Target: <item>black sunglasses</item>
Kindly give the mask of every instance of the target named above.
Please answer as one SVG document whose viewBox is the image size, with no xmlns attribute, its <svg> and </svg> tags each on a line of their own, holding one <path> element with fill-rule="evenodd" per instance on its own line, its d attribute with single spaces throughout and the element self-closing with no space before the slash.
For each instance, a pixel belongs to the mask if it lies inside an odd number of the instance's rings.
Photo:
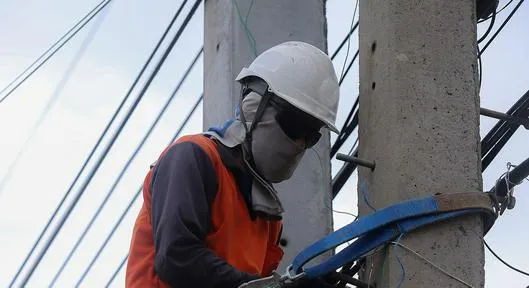
<svg viewBox="0 0 529 288">
<path fill-rule="evenodd" d="M 275 118 L 281 128 L 286 135 L 293 140 L 304 140 L 307 149 L 308 148 L 312 147 L 318 142 L 321 137 L 320 129 L 324 125 L 321 121 L 309 115 L 285 101 L 276 96 L 271 99 L 270 103 L 277 111 Z"/>
</svg>

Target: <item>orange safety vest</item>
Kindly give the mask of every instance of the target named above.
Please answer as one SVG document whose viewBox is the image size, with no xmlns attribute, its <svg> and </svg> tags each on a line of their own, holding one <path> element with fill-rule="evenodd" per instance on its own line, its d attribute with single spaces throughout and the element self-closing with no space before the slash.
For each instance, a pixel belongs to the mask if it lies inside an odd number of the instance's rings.
<svg viewBox="0 0 529 288">
<path fill-rule="evenodd" d="M 218 190 L 211 209 L 211 220 L 212 228 L 206 239 L 206 246 L 211 249 L 221 258 L 240 271 L 265 277 L 270 275 L 277 268 L 284 252 L 276 244 L 280 235 L 281 221 L 270 221 L 259 219 L 252 220 L 246 203 L 231 172 L 226 168 L 222 161 L 215 142 L 202 134 L 182 137 L 172 145 L 185 142 L 191 142 L 197 144 L 210 158 L 216 173 L 218 184 Z M 154 265 L 155 251 L 151 219 L 151 193 L 150 189 L 154 168 L 151 168 L 145 178 L 143 186 L 143 195 L 144 201 L 134 226 L 126 273 L 126 287 L 169 287 L 155 273 Z M 171 146 L 164 150 L 160 156 L 159 161 L 167 152 Z"/>
</svg>

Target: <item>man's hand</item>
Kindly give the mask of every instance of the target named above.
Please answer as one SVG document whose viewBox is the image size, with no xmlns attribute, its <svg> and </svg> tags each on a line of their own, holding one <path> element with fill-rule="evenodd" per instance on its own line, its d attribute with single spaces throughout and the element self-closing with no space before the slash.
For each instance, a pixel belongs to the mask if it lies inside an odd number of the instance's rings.
<svg viewBox="0 0 529 288">
<path fill-rule="evenodd" d="M 271 276 L 255 280 L 245 283 L 244 283 L 237 288 L 283 288 L 285 287 L 281 275 L 280 275 L 275 272 Z"/>
<path fill-rule="evenodd" d="M 241 285 L 237 288 L 329 288 L 336 287 L 336 281 L 331 280 L 323 278 L 309 279 L 300 279 L 294 282 L 288 281 L 283 281 L 283 278 L 279 274 L 275 273 L 271 276 L 267 277 L 248 282 Z"/>
</svg>

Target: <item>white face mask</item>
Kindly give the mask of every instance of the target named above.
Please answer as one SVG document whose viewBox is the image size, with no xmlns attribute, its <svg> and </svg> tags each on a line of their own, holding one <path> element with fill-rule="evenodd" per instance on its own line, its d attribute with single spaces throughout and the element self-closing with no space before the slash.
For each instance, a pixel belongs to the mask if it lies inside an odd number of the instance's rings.
<svg viewBox="0 0 529 288">
<path fill-rule="evenodd" d="M 265 111 L 261 119 L 252 132 L 252 152 L 254 161 L 257 169 L 262 176 L 270 182 L 275 183 L 281 182 L 290 178 L 297 167 L 304 153 L 305 148 L 294 141 L 286 135 L 277 122 L 274 117 L 276 112 L 273 107 L 268 107 Z"/>
<path fill-rule="evenodd" d="M 273 186 L 266 182 L 277 183 L 289 179 L 297 167 L 305 151 L 305 147 L 302 147 L 285 134 L 275 119 L 276 110 L 272 107 L 268 107 L 264 112 L 262 117 L 252 132 L 252 144 L 251 150 L 256 170 L 255 172 L 252 167 L 248 167 L 255 178 L 252 187 L 252 199 L 253 211 L 274 217 L 281 217 L 283 210 L 282 204 Z M 240 118 L 238 117 L 225 131 L 223 137 L 213 134 L 219 141 L 228 147 L 234 147 L 243 143 L 245 138 L 246 129 Z M 251 92 L 243 99 L 242 112 L 246 121 L 246 127 L 250 128 L 253 121 L 261 99 L 259 94 Z"/>
</svg>

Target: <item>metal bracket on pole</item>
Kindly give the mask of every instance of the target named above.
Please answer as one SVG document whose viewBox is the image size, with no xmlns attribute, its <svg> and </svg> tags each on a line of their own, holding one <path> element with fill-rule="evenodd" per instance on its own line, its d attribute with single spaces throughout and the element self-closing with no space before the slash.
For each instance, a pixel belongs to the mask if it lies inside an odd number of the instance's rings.
<svg viewBox="0 0 529 288">
<path fill-rule="evenodd" d="M 366 167 L 371 169 L 372 170 L 376 169 L 375 168 L 375 162 L 372 162 L 360 159 L 356 157 L 351 156 L 340 153 L 338 153 L 336 157 L 336 159 L 340 160 L 357 164 L 357 165 Z"/>
<path fill-rule="evenodd" d="M 484 108 L 480 108 L 480 113 L 481 115 L 502 120 L 513 123 L 514 124 L 520 125 L 529 130 L 529 119 L 526 118 L 522 118 L 510 115 L 496 111 Z"/>
</svg>

